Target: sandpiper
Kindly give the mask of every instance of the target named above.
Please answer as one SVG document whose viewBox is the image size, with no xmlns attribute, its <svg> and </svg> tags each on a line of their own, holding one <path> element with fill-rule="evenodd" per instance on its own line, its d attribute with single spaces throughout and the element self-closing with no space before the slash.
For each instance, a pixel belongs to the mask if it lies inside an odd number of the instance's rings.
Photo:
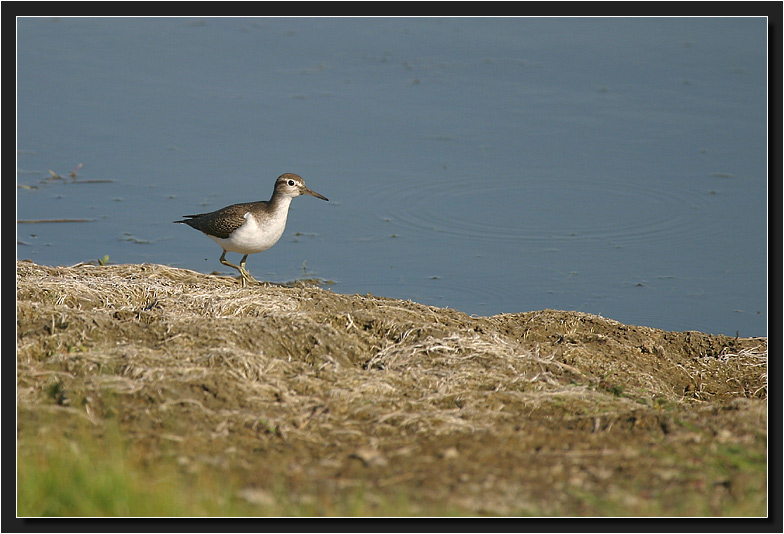
<svg viewBox="0 0 784 534">
<path fill-rule="evenodd" d="M 305 194 L 327 201 L 327 198 L 309 189 L 301 177 L 291 173 L 284 173 L 276 180 L 272 196 L 269 201 L 262 201 L 234 204 L 212 212 L 194 215 L 184 215 L 186 219 L 173 222 L 186 224 L 202 232 L 219 244 L 223 251 L 219 262 L 238 270 L 242 288 L 249 282 L 257 282 L 244 267 L 249 254 L 261 252 L 273 246 L 283 234 L 291 201 L 295 197 Z M 244 255 L 238 266 L 229 262 L 225 257 L 227 252 L 236 252 Z"/>
</svg>

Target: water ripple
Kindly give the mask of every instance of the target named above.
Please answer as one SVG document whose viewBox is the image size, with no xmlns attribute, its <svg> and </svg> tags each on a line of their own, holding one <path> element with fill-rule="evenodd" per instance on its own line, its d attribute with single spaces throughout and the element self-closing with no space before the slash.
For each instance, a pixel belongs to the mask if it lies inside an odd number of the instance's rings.
<svg viewBox="0 0 784 534">
<path fill-rule="evenodd" d="M 620 245 L 632 241 L 639 244 L 666 242 L 707 231 L 709 194 L 686 188 L 667 188 L 661 185 L 611 181 L 592 182 L 585 180 L 464 180 L 434 181 L 406 186 L 391 184 L 369 192 L 371 205 L 378 206 L 378 216 L 402 227 L 468 239 L 525 242 L 577 239 L 590 240 L 608 240 Z"/>
</svg>

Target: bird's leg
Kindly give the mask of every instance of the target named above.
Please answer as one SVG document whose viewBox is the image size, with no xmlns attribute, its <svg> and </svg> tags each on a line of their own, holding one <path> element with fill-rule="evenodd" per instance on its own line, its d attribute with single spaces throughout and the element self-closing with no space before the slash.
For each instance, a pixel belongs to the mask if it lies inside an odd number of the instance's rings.
<svg viewBox="0 0 784 534">
<path fill-rule="evenodd" d="M 246 287 L 246 281 L 256 282 L 256 281 L 245 268 L 245 264 L 248 255 L 245 255 L 242 259 L 239 266 L 235 265 L 228 261 L 225 257 L 227 251 L 224 250 L 220 258 L 220 262 L 225 265 L 231 267 L 239 271 L 240 277 L 241 287 Z"/>
<path fill-rule="evenodd" d="M 225 256 L 227 252 L 227 251 L 224 250 L 222 255 L 221 256 L 219 261 L 223 264 L 231 267 L 241 272 L 241 271 L 240 267 L 226 260 Z"/>
<path fill-rule="evenodd" d="M 243 257 L 240 263 L 240 273 L 243 279 L 243 288 L 246 280 L 253 283 L 258 283 L 252 275 L 246 270 L 245 266 L 248 255 L 246 253 Z"/>
</svg>

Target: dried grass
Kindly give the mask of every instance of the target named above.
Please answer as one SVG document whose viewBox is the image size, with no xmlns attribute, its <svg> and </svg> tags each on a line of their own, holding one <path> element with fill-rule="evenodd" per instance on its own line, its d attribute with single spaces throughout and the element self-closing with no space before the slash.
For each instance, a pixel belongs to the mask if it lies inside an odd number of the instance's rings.
<svg viewBox="0 0 784 534">
<path fill-rule="evenodd" d="M 103 418 L 115 413 L 138 441 L 188 444 L 195 451 L 266 449 L 270 455 L 284 442 L 288 454 L 334 458 L 336 451 L 378 446 L 386 460 L 402 447 L 420 450 L 424 443 L 512 431 L 538 419 L 548 428 L 563 424 L 608 431 L 627 414 L 663 400 L 673 403 L 767 396 L 767 339 L 746 340 L 632 327 L 593 315 L 548 310 L 480 318 L 409 302 L 361 295 L 341 295 L 315 287 L 258 286 L 241 289 L 236 280 L 158 265 L 48 267 L 17 261 L 17 403 L 21 411 L 62 410 L 101 426 Z M 373 455 L 359 454 L 358 458 L 373 462 Z M 384 469 L 394 469 L 394 462 L 382 463 Z"/>
</svg>

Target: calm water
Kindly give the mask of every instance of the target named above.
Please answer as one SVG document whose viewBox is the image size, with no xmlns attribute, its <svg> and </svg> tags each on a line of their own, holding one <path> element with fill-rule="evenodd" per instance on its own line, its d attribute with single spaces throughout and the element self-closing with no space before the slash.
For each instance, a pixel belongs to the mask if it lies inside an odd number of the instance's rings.
<svg viewBox="0 0 784 534">
<path fill-rule="evenodd" d="M 109 255 L 113 263 L 154 262 L 208 272 L 228 270 L 218 263 L 220 247 L 191 228 L 170 223 L 184 214 L 212 210 L 234 202 L 269 199 L 275 178 L 283 172 L 297 172 L 330 203 L 304 196 L 293 201 L 286 233 L 276 247 L 248 259 L 248 268 L 257 278 L 284 282 L 306 275 L 335 281 L 330 290 L 403 298 L 480 315 L 552 308 L 590 312 L 631 324 L 744 336 L 767 335 L 767 282 L 766 19 L 552 19 L 500 18 L 445 19 L 25 18 L 18 21 L 18 91 L 17 220 L 85 219 L 89 222 L 17 224 L 17 257 L 51 265 L 68 265 Z M 75 182 L 67 175 L 80 164 Z M 49 170 L 67 178 L 52 181 Z"/>
</svg>

